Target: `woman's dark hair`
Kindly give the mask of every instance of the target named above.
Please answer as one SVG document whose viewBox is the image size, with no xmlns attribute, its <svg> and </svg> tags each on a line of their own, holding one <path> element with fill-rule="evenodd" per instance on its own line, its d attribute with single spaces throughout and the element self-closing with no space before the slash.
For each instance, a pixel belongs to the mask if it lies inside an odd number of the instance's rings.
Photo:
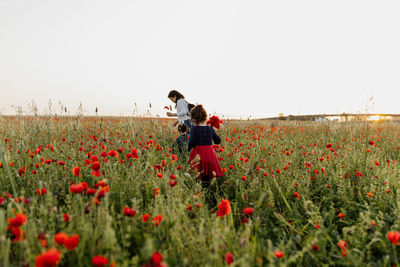
<svg viewBox="0 0 400 267">
<path fill-rule="evenodd" d="M 191 119 L 194 123 L 199 124 L 205 122 L 207 119 L 207 113 L 202 105 L 197 105 L 191 109 L 190 113 Z"/>
<path fill-rule="evenodd" d="M 178 129 L 179 132 L 182 133 L 186 133 L 188 129 L 187 125 L 185 124 L 179 124 Z"/>
<path fill-rule="evenodd" d="M 168 95 L 168 98 L 172 97 L 176 97 L 176 102 L 180 99 L 185 97 L 182 95 L 182 94 L 175 90 L 171 90 Z"/>
</svg>

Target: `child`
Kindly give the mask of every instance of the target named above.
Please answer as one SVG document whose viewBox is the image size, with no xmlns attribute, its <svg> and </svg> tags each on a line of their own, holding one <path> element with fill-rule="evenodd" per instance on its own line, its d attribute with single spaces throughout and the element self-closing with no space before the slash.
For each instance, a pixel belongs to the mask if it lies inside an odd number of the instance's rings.
<svg viewBox="0 0 400 267">
<path fill-rule="evenodd" d="M 202 105 L 197 105 L 190 111 L 191 118 L 194 125 L 191 131 L 188 148 L 189 151 L 192 150 L 189 157 L 189 162 L 200 174 L 199 178 L 202 182 L 202 186 L 206 188 L 209 186 L 212 178 L 224 176 L 215 152 L 212 146 L 212 142 L 219 144 L 221 143 L 221 139 L 216 133 L 214 129 L 206 124 L 207 118 L 207 114 Z M 197 157 L 199 157 L 199 161 L 197 163 Z"/>
<path fill-rule="evenodd" d="M 173 90 L 169 92 L 168 97 L 172 102 L 176 104 L 177 113 L 167 112 L 166 115 L 170 117 L 177 116 L 179 120 L 174 123 L 174 126 L 178 124 L 186 124 L 188 127 L 188 133 L 190 133 L 192 126 L 192 124 L 190 119 L 190 115 L 188 107 L 188 103 L 185 100 L 183 95 L 177 91 Z"/>
<path fill-rule="evenodd" d="M 173 145 L 175 152 L 177 147 L 177 149 L 181 156 L 182 155 L 186 152 L 187 152 L 189 139 L 189 134 L 187 133 L 188 129 L 187 125 L 185 124 L 181 124 L 178 126 L 178 130 L 181 134 L 176 140 Z"/>
</svg>

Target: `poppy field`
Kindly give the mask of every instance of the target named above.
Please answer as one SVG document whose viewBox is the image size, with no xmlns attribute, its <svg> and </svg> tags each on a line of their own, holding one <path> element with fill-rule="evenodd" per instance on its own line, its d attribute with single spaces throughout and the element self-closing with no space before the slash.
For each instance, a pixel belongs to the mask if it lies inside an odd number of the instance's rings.
<svg viewBox="0 0 400 267">
<path fill-rule="evenodd" d="M 209 188 L 203 188 L 194 170 L 187 164 L 188 154 L 176 152 L 172 144 L 179 135 L 170 120 L 137 118 L 92 118 L 22 117 L 0 117 L 0 266 L 271 266 L 399 266 L 400 246 L 400 126 L 394 123 L 340 122 L 303 122 L 223 121 L 220 128 L 215 130 L 222 140 L 220 145 L 213 146 L 225 176 L 213 181 Z M 210 197 L 215 199 L 217 204 L 209 201 Z"/>
</svg>

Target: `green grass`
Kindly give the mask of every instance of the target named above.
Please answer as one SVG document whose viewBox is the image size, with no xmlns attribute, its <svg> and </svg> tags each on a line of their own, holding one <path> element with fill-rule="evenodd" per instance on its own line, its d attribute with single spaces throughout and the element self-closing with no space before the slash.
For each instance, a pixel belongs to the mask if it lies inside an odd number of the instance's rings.
<svg viewBox="0 0 400 267">
<path fill-rule="evenodd" d="M 1 152 L 0 195 L 5 201 L 0 205 L 0 266 L 34 266 L 36 257 L 50 248 L 56 248 L 63 254 L 58 266 L 91 266 L 91 258 L 96 255 L 103 255 L 117 266 L 140 266 L 148 263 L 154 252 L 160 252 L 167 266 L 226 266 L 225 255 L 228 251 L 234 255 L 234 262 L 229 266 L 300 266 L 387 266 L 398 265 L 399 247 L 388 241 L 387 232 L 400 230 L 399 190 L 400 127 L 394 124 L 352 123 L 282 123 L 275 127 L 266 122 L 225 122 L 217 132 L 223 140 L 217 153 L 221 166 L 228 171 L 212 187 L 219 187 L 218 204 L 222 198 L 230 200 L 232 213 L 222 218 L 212 212 L 206 200 L 206 192 L 195 179 L 196 175 L 187 165 L 184 158 L 173 161 L 169 150 L 178 133 L 167 121 L 159 120 L 82 118 L 66 119 L 23 117 L 0 117 Z M 92 189 L 101 179 L 109 185 L 109 192 L 96 204 L 92 195 L 74 194 L 69 191 L 71 183 L 86 182 Z M 24 241 L 12 242 L 14 236 L 7 230 L 9 218 L 14 218 L 19 211 L 27 215 L 27 222 L 20 227 L 25 233 Z M 79 235 L 79 245 L 70 252 L 54 242 L 54 235 L 60 232 Z M 92 176 L 91 164 L 85 165 L 85 160 L 94 155 L 99 157 L 101 177 Z M 123 148 L 116 158 L 108 156 L 105 163 L 100 153 Z M 124 205 L 138 211 L 134 217 L 123 216 Z M 250 206 L 255 210 L 245 225 L 243 210 Z M 347 242 L 346 257 L 342 256 L 338 243 L 341 239 Z M 137 148 L 138 159 L 126 159 L 132 148 Z M 81 177 L 74 176 L 71 169 L 76 166 L 81 167 Z M 153 225 L 152 220 L 156 215 L 163 215 L 160 225 Z M 176 177 L 177 185 L 171 188 L 169 183 L 172 172 Z M 46 195 L 37 195 L 36 190 L 44 187 L 47 191 Z M 48 246 L 41 245 L 38 235 L 44 236 Z M 279 249 L 285 255 L 279 260 L 274 253 Z M 144 224 L 141 217 L 148 212 L 150 220 Z M 70 222 L 64 222 L 64 213 L 70 216 Z M 24 167 L 26 171 L 21 176 L 18 171 Z M 163 179 L 157 178 L 157 173 L 163 173 Z M 66 161 L 64 166 L 59 166 L 58 161 Z M 160 165 L 163 170 L 155 170 L 155 165 Z M 326 147 L 330 142 L 334 152 Z M 343 213 L 345 218 L 339 218 L 338 213 Z M 371 139 L 377 146 L 368 144 Z M 48 159 L 52 160 L 50 164 L 43 163 Z M 156 187 L 160 192 L 154 197 Z M 358 171 L 364 176 L 355 176 Z M 312 249 L 317 244 L 319 251 Z M 300 198 L 293 196 L 297 191 Z M 246 175 L 246 182 L 240 179 Z M 189 212 L 188 203 L 193 207 Z"/>
</svg>

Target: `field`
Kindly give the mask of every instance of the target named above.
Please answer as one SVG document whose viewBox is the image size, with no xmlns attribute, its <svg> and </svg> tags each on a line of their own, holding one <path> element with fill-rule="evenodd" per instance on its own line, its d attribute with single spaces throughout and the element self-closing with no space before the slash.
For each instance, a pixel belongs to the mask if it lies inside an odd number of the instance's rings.
<svg viewBox="0 0 400 267">
<path fill-rule="evenodd" d="M 0 266 L 286 266 L 399 266 L 400 216 L 399 204 L 400 158 L 400 127 L 395 124 L 323 122 L 319 123 L 242 121 L 224 121 L 217 132 L 223 141 L 220 145 L 214 147 L 225 175 L 215 181 L 206 191 L 196 179 L 196 174 L 187 164 L 187 155 L 176 153 L 171 146 L 178 134 L 169 121 L 160 119 L 20 117 L 0 117 Z"/>
</svg>

